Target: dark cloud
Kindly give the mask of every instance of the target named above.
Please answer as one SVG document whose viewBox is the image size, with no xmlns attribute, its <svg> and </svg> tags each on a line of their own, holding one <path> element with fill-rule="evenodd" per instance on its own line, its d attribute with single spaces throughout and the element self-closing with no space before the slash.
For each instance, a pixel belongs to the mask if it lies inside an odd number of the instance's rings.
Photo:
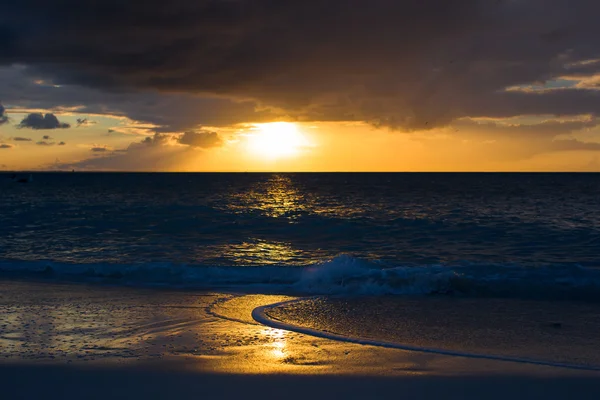
<svg viewBox="0 0 600 400">
<path fill-rule="evenodd" d="M 189 131 L 181 135 L 177 140 L 179 143 L 193 147 L 208 148 L 213 147 L 217 147 L 222 145 L 222 141 L 220 137 L 216 132 L 201 131 L 197 132 Z"/>
<path fill-rule="evenodd" d="M 32 141 L 32 139 L 31 138 L 21 137 L 16 137 L 12 138 L 12 140 L 17 141 Z"/>
<path fill-rule="evenodd" d="M 1 125 L 8 122 L 8 116 L 6 115 L 6 111 L 3 105 L 1 103 L 0 106 L 0 125 Z"/>
<path fill-rule="evenodd" d="M 91 150 L 93 152 L 99 153 L 101 152 L 105 152 L 110 151 L 105 147 L 92 147 Z"/>
<path fill-rule="evenodd" d="M 62 141 L 58 143 L 58 146 L 63 146 L 67 144 L 63 141 Z"/>
<path fill-rule="evenodd" d="M 13 145 L 9 144 L 7 144 L 1 143 L 0 145 L 0 149 L 9 149 L 13 148 Z"/>
<path fill-rule="evenodd" d="M 43 138 L 45 140 L 50 140 L 53 138 L 48 135 L 44 135 Z"/>
<path fill-rule="evenodd" d="M 276 117 L 273 113 L 263 110 L 256 110 L 256 103 L 249 101 L 238 102 L 222 98 L 211 98 L 179 93 L 135 92 L 110 92 L 78 85 L 44 86 L 33 83 L 37 77 L 30 68 L 19 66 L 0 67 L 0 91 L 5 99 L 21 108 L 42 109 L 50 109 L 58 105 L 65 107 L 78 107 L 79 113 L 94 114 L 109 114 L 119 116 L 126 116 L 133 120 L 156 125 L 155 131 L 168 132 L 179 132 L 195 129 L 199 126 L 219 126 L 230 125 L 242 122 L 265 122 Z"/>
<path fill-rule="evenodd" d="M 123 1 L 61 0 L 60 5 L 44 0 L 24 0 L 3 3 L 0 25 L 5 37 L 0 63 L 33 65 L 41 76 L 49 77 L 54 84 L 75 83 L 110 91 L 115 98 L 132 90 L 157 90 L 165 93 L 184 92 L 255 101 L 275 112 L 295 118 L 319 120 L 366 120 L 375 124 L 411 129 L 433 128 L 463 116 L 508 116 L 529 113 L 553 114 L 596 113 L 600 110 L 600 92 L 592 90 L 571 89 L 533 94 L 503 92 L 504 87 L 548 80 L 566 74 L 590 74 L 600 71 L 600 65 L 580 61 L 600 57 L 600 26 L 594 17 L 600 13 L 600 4 L 597 0 L 459 1 L 437 0 L 307 0 L 303 1 L 245 0 L 137 0 Z M 121 106 L 153 119 L 152 112 L 160 110 L 150 105 Z M 193 109 L 186 108 L 186 119 Z"/>
<path fill-rule="evenodd" d="M 45 146 L 52 146 L 56 144 L 54 142 L 50 142 L 43 140 L 41 141 L 36 142 L 36 145 Z"/>
<path fill-rule="evenodd" d="M 31 113 L 26 116 L 17 127 L 22 128 L 28 128 L 37 130 L 58 129 L 63 129 L 71 127 L 68 123 L 61 123 L 56 116 L 51 113 L 47 113 L 44 115 L 41 113 Z M 44 135 L 44 139 L 48 139 L 50 138 Z"/>
<path fill-rule="evenodd" d="M 153 136 L 149 137 L 147 137 L 140 142 L 138 143 L 133 143 L 132 146 L 136 146 L 140 147 L 141 146 L 160 146 L 168 144 L 171 140 L 171 136 L 166 134 L 163 134 L 157 133 Z"/>
<path fill-rule="evenodd" d="M 84 126 L 89 126 L 97 123 L 96 121 L 90 120 L 87 118 L 77 118 L 76 123 L 77 121 L 77 127 Z"/>
</svg>

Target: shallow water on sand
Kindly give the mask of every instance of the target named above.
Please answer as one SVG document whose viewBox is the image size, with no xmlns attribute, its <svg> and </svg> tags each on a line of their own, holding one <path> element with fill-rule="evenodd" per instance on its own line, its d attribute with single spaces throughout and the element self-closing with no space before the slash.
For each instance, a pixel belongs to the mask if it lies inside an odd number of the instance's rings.
<svg viewBox="0 0 600 400">
<path fill-rule="evenodd" d="M 165 361 L 183 361 L 188 369 L 200 372 L 259 374 L 265 373 L 374 375 L 393 376 L 419 375 L 456 376 L 502 373 L 554 376 L 558 375 L 597 376 L 598 372 L 546 367 L 519 363 L 503 363 L 491 360 L 454 357 L 345 343 L 263 326 L 252 320 L 251 313 L 254 308 L 290 298 L 282 296 L 138 289 L 134 288 L 0 281 L 0 364 L 71 365 L 75 367 L 85 365 L 126 364 L 151 362 L 160 364 Z"/>
<path fill-rule="evenodd" d="M 307 299 L 266 310 L 268 316 L 283 322 L 355 338 L 363 338 L 425 348 L 494 356 L 506 356 L 545 362 L 582 365 L 600 367 L 600 305 L 578 302 L 556 302 L 507 299 L 473 299 L 438 297 L 418 297 L 384 296 L 376 297 Z"/>
<path fill-rule="evenodd" d="M 576 387 L 578 399 L 597 399 L 600 392 L 600 372 L 459 357 L 346 343 L 258 325 L 249 317 L 253 308 L 290 298 L 281 296 L 143 289 L 138 288 L 0 281 L 0 377 L 3 399 L 58 398 L 62 399 L 201 398 L 290 399 L 440 398 L 465 399 L 566 399 Z"/>
</svg>

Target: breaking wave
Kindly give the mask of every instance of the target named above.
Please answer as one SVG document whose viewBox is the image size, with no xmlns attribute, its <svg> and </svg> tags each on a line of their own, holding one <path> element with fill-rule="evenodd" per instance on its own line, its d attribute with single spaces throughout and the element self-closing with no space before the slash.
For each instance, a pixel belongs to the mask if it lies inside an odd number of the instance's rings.
<svg viewBox="0 0 600 400">
<path fill-rule="evenodd" d="M 345 255 L 341 255 L 326 262 L 304 266 L 260 266 L 256 267 L 196 265 L 185 265 L 165 263 L 121 264 L 71 264 L 46 261 L 27 262 L 21 261 L 0 261 L 0 277 L 22 279 L 45 279 L 144 286 L 160 286 L 191 289 L 228 288 L 239 291 L 253 291 L 321 295 L 419 295 L 432 294 L 483 297 L 507 297 L 573 300 L 600 301 L 600 270 L 574 266 L 559 266 L 528 268 L 511 265 L 475 264 L 466 263 L 454 266 L 435 265 L 425 266 L 393 266 L 364 260 Z"/>
</svg>

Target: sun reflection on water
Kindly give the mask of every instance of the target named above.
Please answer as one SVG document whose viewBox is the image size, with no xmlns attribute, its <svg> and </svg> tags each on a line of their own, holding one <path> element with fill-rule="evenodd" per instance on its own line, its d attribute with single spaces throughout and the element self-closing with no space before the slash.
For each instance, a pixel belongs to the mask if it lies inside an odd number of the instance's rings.
<svg viewBox="0 0 600 400">
<path fill-rule="evenodd" d="M 232 193 L 230 196 L 230 204 L 228 208 L 238 213 L 254 212 L 259 211 L 262 215 L 274 218 L 284 217 L 292 220 L 298 217 L 299 214 L 307 212 L 311 208 L 312 202 L 311 197 L 301 193 L 288 175 L 271 175 L 266 181 L 259 183 L 249 190 L 241 193 Z"/>
<path fill-rule="evenodd" d="M 295 260 L 301 257 L 303 252 L 294 248 L 288 243 L 268 241 L 258 239 L 250 241 L 246 241 L 238 244 L 230 244 L 223 249 L 231 260 L 237 264 L 246 264 L 254 262 L 258 262 L 263 265 L 293 264 Z"/>
</svg>

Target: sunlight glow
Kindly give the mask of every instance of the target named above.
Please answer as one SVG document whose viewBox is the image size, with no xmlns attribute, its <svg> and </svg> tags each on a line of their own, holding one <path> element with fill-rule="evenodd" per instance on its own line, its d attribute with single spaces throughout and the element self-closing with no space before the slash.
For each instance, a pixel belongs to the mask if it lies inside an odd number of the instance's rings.
<svg viewBox="0 0 600 400">
<path fill-rule="evenodd" d="M 287 332 L 280 329 L 268 328 L 263 331 L 263 335 L 269 339 L 269 343 L 266 345 L 267 349 L 267 354 L 276 359 L 284 359 L 287 355 Z"/>
<path fill-rule="evenodd" d="M 308 141 L 299 130 L 296 124 L 287 122 L 272 122 L 274 123 L 255 124 L 248 138 L 248 150 L 252 153 L 262 157 L 273 159 L 291 157 L 297 155 L 303 147 L 308 146 Z"/>
</svg>

